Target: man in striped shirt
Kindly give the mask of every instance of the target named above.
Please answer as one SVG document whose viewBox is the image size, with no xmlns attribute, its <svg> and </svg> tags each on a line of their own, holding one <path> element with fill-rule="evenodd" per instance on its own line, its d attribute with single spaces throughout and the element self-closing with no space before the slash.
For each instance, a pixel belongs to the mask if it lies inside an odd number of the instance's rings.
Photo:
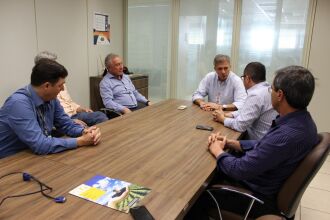
<svg viewBox="0 0 330 220">
<path fill-rule="evenodd" d="M 243 76 L 241 76 L 248 95 L 242 108 L 237 111 L 229 113 L 225 113 L 220 109 L 213 112 L 213 116 L 214 120 L 224 124 L 225 126 L 241 132 L 247 131 L 247 135 L 246 139 L 258 140 L 262 138 L 270 128 L 272 121 L 278 114 L 272 107 L 271 99 L 271 95 L 269 91 L 270 87 L 269 83 L 266 82 L 266 71 L 265 67 L 262 63 L 258 62 L 251 62 L 245 67 Z"/>
</svg>

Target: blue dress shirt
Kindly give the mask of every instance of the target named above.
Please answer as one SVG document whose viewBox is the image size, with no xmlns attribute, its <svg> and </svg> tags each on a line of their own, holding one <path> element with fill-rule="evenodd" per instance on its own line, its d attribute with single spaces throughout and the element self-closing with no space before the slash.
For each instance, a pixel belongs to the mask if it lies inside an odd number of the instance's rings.
<svg viewBox="0 0 330 220">
<path fill-rule="evenodd" d="M 211 102 L 223 105 L 224 104 L 234 104 L 239 110 L 243 105 L 247 95 L 244 85 L 241 79 L 234 72 L 230 72 L 226 80 L 224 81 L 220 81 L 216 72 L 210 72 L 202 79 L 196 92 L 193 94 L 192 101 L 194 101 L 197 99 L 204 99 L 204 97 L 208 96 L 208 101 Z"/>
<path fill-rule="evenodd" d="M 105 108 L 111 108 L 118 112 L 122 112 L 125 107 L 130 108 L 134 108 L 138 106 L 137 102 L 147 103 L 148 100 L 136 90 L 131 80 L 127 75 L 123 74 L 121 79 L 116 78 L 115 76 L 108 72 L 103 78 L 100 84 L 100 92 Z"/>
<path fill-rule="evenodd" d="M 224 125 L 240 132 L 248 131 L 248 139 L 257 140 L 261 139 L 265 135 L 269 129 L 273 121 L 278 114 L 273 108 L 271 100 L 271 95 L 268 90 L 270 86 L 267 82 L 260 82 L 247 90 L 247 97 L 244 104 L 241 109 L 232 113 L 235 118 L 225 118 Z"/>
<path fill-rule="evenodd" d="M 30 85 L 18 90 L 7 99 L 0 111 L 0 158 L 2 158 L 16 153 L 22 150 L 29 148 L 36 154 L 47 154 L 60 152 L 69 149 L 77 148 L 77 142 L 76 138 L 55 138 L 50 136 L 52 129 L 54 126 L 62 132 L 72 137 L 76 137 L 81 135 L 84 128 L 80 125 L 73 122 L 65 112 L 57 99 L 52 100 L 48 102 L 44 102 L 37 94 L 34 90 L 31 85 Z"/>
<path fill-rule="evenodd" d="M 282 117 L 277 118 L 268 132 L 261 140 L 257 141 L 248 140 L 244 141 L 240 141 L 241 147 L 245 152 L 243 156 L 239 158 L 227 153 L 221 154 L 217 159 L 217 164 L 218 170 L 235 179 L 243 181 L 247 185 L 254 191 L 266 195 L 275 196 L 284 182 L 292 173 L 301 161 L 318 142 L 317 129 L 315 124 L 311 116 L 307 110 L 302 110 L 290 113 Z"/>
</svg>

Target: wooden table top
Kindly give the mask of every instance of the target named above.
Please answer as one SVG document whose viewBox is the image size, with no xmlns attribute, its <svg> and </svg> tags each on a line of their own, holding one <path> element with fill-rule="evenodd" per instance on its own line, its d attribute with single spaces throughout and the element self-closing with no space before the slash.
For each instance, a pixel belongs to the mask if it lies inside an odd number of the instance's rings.
<svg viewBox="0 0 330 220">
<path fill-rule="evenodd" d="M 51 218 L 83 218 L 132 219 L 131 216 L 84 200 L 68 194 L 70 190 L 98 174 L 144 186 L 152 189 L 151 193 L 141 201 L 148 209 L 155 219 L 180 219 L 198 196 L 215 171 L 216 161 L 207 150 L 207 138 L 212 132 L 194 129 L 198 123 L 214 127 L 215 131 L 220 131 L 230 139 L 239 139 L 240 133 L 227 128 L 213 120 L 210 112 L 203 111 L 189 101 L 177 100 L 172 99 L 157 103 L 151 106 L 113 120 L 100 124 L 102 135 L 102 142 L 96 147 L 84 147 L 56 154 L 44 156 L 38 156 L 25 152 L 0 160 L 0 167 L 6 165 L 8 169 L 1 169 L 0 176 L 12 170 L 19 169 L 28 171 L 56 189 L 53 194 L 61 194 L 66 196 L 68 200 L 65 204 L 57 204 L 42 197 L 39 194 L 6 201 L 0 208 L 0 218 L 26 216 L 28 212 L 33 217 L 43 218 L 47 215 Z M 4 196 L 1 188 L 5 188 L 5 195 L 12 194 L 16 189 L 7 189 L 0 179 L 0 197 Z M 19 204 L 30 211 L 5 210 L 15 208 Z M 181 111 L 176 108 L 181 105 L 186 105 L 187 109 Z M 27 204 L 28 201 L 39 201 L 32 204 Z M 47 206 L 42 212 L 42 206 Z"/>
</svg>

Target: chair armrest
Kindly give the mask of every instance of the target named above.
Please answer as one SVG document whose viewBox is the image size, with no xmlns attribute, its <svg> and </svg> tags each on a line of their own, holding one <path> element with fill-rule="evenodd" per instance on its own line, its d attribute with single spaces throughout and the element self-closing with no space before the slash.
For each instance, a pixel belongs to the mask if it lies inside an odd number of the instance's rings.
<svg viewBox="0 0 330 220">
<path fill-rule="evenodd" d="M 248 206 L 244 216 L 243 219 L 246 220 L 253 205 L 255 201 L 257 201 L 262 204 L 264 203 L 263 201 L 256 197 L 252 195 L 252 192 L 243 188 L 229 185 L 215 184 L 217 185 L 213 185 L 208 189 L 206 190 L 210 195 L 215 202 L 218 210 L 219 218 L 222 219 L 221 212 L 218 203 L 212 193 L 212 191 L 227 191 L 239 194 L 250 198 L 251 200 L 249 206 Z"/>
<path fill-rule="evenodd" d="M 106 114 L 108 115 L 109 114 L 114 114 L 116 116 L 121 116 L 122 114 L 121 113 L 114 110 L 115 109 L 107 108 L 100 108 L 100 112 L 101 111 Z"/>
<path fill-rule="evenodd" d="M 215 184 L 217 185 L 213 185 L 208 189 L 211 191 L 216 191 L 220 190 L 233 192 L 250 198 L 257 201 L 262 204 L 264 203 L 263 201 L 258 198 L 254 196 L 252 192 L 246 189 L 239 187 L 229 185 Z"/>
</svg>

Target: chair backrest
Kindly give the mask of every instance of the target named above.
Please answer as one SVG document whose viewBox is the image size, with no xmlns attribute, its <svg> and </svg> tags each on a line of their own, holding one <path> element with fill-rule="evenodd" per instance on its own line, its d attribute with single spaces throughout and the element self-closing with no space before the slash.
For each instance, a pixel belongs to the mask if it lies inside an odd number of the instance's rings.
<svg viewBox="0 0 330 220">
<path fill-rule="evenodd" d="M 287 179 L 281 188 L 277 198 L 277 204 L 279 209 L 286 217 L 290 218 L 295 215 L 296 210 L 300 202 L 301 198 L 307 187 L 322 165 L 326 159 L 328 155 L 330 147 L 330 133 L 320 133 L 319 135 L 320 141 L 307 155 L 298 166 L 291 176 Z"/>
<path fill-rule="evenodd" d="M 99 85 L 101 81 L 104 78 L 101 76 L 91 76 L 90 79 L 90 99 L 91 109 L 95 111 L 99 111 L 101 109 L 105 107 L 102 99 L 100 93 Z M 129 76 L 132 82 L 136 89 L 137 90 L 148 99 L 148 75 L 142 74 L 131 74 Z"/>
<path fill-rule="evenodd" d="M 98 111 L 102 108 L 104 108 L 104 106 L 100 93 L 99 84 L 103 78 L 102 76 L 92 76 L 94 77 L 90 77 L 90 86 L 91 108 L 94 111 Z"/>
</svg>

